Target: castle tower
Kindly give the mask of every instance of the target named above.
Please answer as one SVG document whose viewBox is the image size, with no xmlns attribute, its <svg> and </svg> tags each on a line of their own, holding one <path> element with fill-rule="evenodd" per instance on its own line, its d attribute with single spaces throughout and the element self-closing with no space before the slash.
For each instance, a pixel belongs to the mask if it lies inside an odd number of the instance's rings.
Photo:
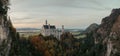
<svg viewBox="0 0 120 56">
<path fill-rule="evenodd" d="M 64 25 L 62 25 L 62 33 L 64 33 Z"/>
<path fill-rule="evenodd" d="M 48 23 L 46 19 L 45 23 L 47 26 Z"/>
</svg>

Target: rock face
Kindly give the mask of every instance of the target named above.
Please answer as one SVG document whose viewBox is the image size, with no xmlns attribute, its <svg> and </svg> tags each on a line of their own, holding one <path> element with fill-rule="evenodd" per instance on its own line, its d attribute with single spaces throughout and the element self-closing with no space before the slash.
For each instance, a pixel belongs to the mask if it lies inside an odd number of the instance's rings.
<svg viewBox="0 0 120 56">
<path fill-rule="evenodd" d="M 83 45 L 80 45 L 84 47 L 81 47 L 81 51 L 83 52 L 81 52 L 83 56 L 120 56 L 120 43 L 119 45 L 120 41 L 120 9 L 113 9 L 110 15 L 102 19 L 102 21 L 98 28 L 93 31 L 89 33 L 87 33 L 87 36 L 84 40 L 84 41 Z"/>
<path fill-rule="evenodd" d="M 0 53 L 1 55 L 5 55 L 5 56 L 9 54 L 10 47 L 12 42 L 12 38 L 11 37 L 13 36 L 10 36 L 10 31 L 11 33 L 9 26 L 8 26 L 10 22 L 9 23 L 7 19 L 7 21 L 3 20 L 6 18 L 0 18 L 1 22 L 0 27 Z M 6 22 L 6 24 L 2 24 L 5 23 Z"/>
<path fill-rule="evenodd" d="M 103 19 L 98 29 L 97 29 L 91 34 L 92 35 L 87 37 L 93 37 L 94 41 L 93 45 L 94 43 L 94 45 L 95 46 L 91 47 L 91 50 L 95 49 L 94 50 L 92 54 L 92 55 L 99 56 L 120 56 L 120 43 L 119 45 L 120 41 L 120 9 L 113 9 L 111 13 L 108 17 L 103 18 Z"/>
<path fill-rule="evenodd" d="M 101 43 L 104 47 L 107 47 L 105 49 L 107 50 L 104 52 L 104 56 L 117 56 L 115 55 L 120 56 L 120 47 L 119 49 L 120 44 L 119 46 L 120 40 L 120 29 L 119 31 L 120 27 L 120 9 L 113 9 L 111 14 L 109 14 L 111 15 L 103 19 L 101 24 L 99 28 L 97 30 L 94 35 L 95 44 Z"/>
<path fill-rule="evenodd" d="M 12 37 L 15 36 L 13 32 L 16 32 L 14 31 L 15 29 L 13 27 L 11 22 L 10 19 L 7 14 L 9 2 L 8 0 L 0 0 L 0 56 L 8 56 L 9 54 L 10 48 L 11 50 Z"/>
</svg>

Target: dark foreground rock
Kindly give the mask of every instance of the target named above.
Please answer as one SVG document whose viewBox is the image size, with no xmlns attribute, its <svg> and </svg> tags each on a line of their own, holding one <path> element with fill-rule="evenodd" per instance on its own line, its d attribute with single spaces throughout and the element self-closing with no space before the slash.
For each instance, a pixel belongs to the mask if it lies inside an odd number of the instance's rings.
<svg viewBox="0 0 120 56">
<path fill-rule="evenodd" d="M 7 13 L 8 9 L 9 9 L 8 4 L 9 6 L 9 0 L 0 0 L 0 56 L 9 56 L 10 51 L 13 38 L 16 37 L 16 31 L 14 27 L 12 25 L 10 18 Z"/>
</svg>

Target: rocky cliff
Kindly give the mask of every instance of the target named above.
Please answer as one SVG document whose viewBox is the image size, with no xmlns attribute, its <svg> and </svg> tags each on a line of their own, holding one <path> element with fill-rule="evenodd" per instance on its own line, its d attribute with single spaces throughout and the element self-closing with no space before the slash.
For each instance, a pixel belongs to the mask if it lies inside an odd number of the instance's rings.
<svg viewBox="0 0 120 56">
<path fill-rule="evenodd" d="M 12 25 L 10 18 L 7 13 L 9 6 L 8 8 L 9 2 L 9 0 L 0 0 L 0 56 L 9 56 L 9 52 L 11 48 L 12 38 L 16 36 L 15 35 L 16 31 Z"/>
<path fill-rule="evenodd" d="M 91 44 L 91 47 L 87 48 L 85 53 L 89 55 L 87 56 L 94 56 L 92 55 L 97 56 L 120 56 L 120 46 L 119 48 L 120 44 L 119 45 L 120 41 L 120 9 L 113 9 L 110 15 L 102 19 L 102 21 L 99 27 L 91 33 L 87 34 L 87 38 L 86 39 L 94 43 Z M 89 45 L 88 43 L 87 45 Z M 90 38 L 92 39 L 89 39 Z"/>
<path fill-rule="evenodd" d="M 120 40 L 120 36 L 119 38 L 120 34 L 120 29 L 119 31 L 120 27 L 120 9 L 113 9 L 110 15 L 102 20 L 102 22 L 100 26 L 95 32 L 93 35 L 95 42 L 95 44 L 101 43 L 106 51 L 101 54 L 104 56 L 120 56 L 120 47 L 119 49 L 120 44 L 119 46 Z"/>
</svg>

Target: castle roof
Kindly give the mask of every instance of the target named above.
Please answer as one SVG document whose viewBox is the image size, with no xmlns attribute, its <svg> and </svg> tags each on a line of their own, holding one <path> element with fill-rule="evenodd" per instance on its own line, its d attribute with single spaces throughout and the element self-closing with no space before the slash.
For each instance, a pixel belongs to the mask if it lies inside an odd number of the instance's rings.
<svg viewBox="0 0 120 56">
<path fill-rule="evenodd" d="M 49 29 L 50 26 L 50 29 L 56 29 L 55 25 L 43 25 L 44 30 L 45 29 Z"/>
</svg>

